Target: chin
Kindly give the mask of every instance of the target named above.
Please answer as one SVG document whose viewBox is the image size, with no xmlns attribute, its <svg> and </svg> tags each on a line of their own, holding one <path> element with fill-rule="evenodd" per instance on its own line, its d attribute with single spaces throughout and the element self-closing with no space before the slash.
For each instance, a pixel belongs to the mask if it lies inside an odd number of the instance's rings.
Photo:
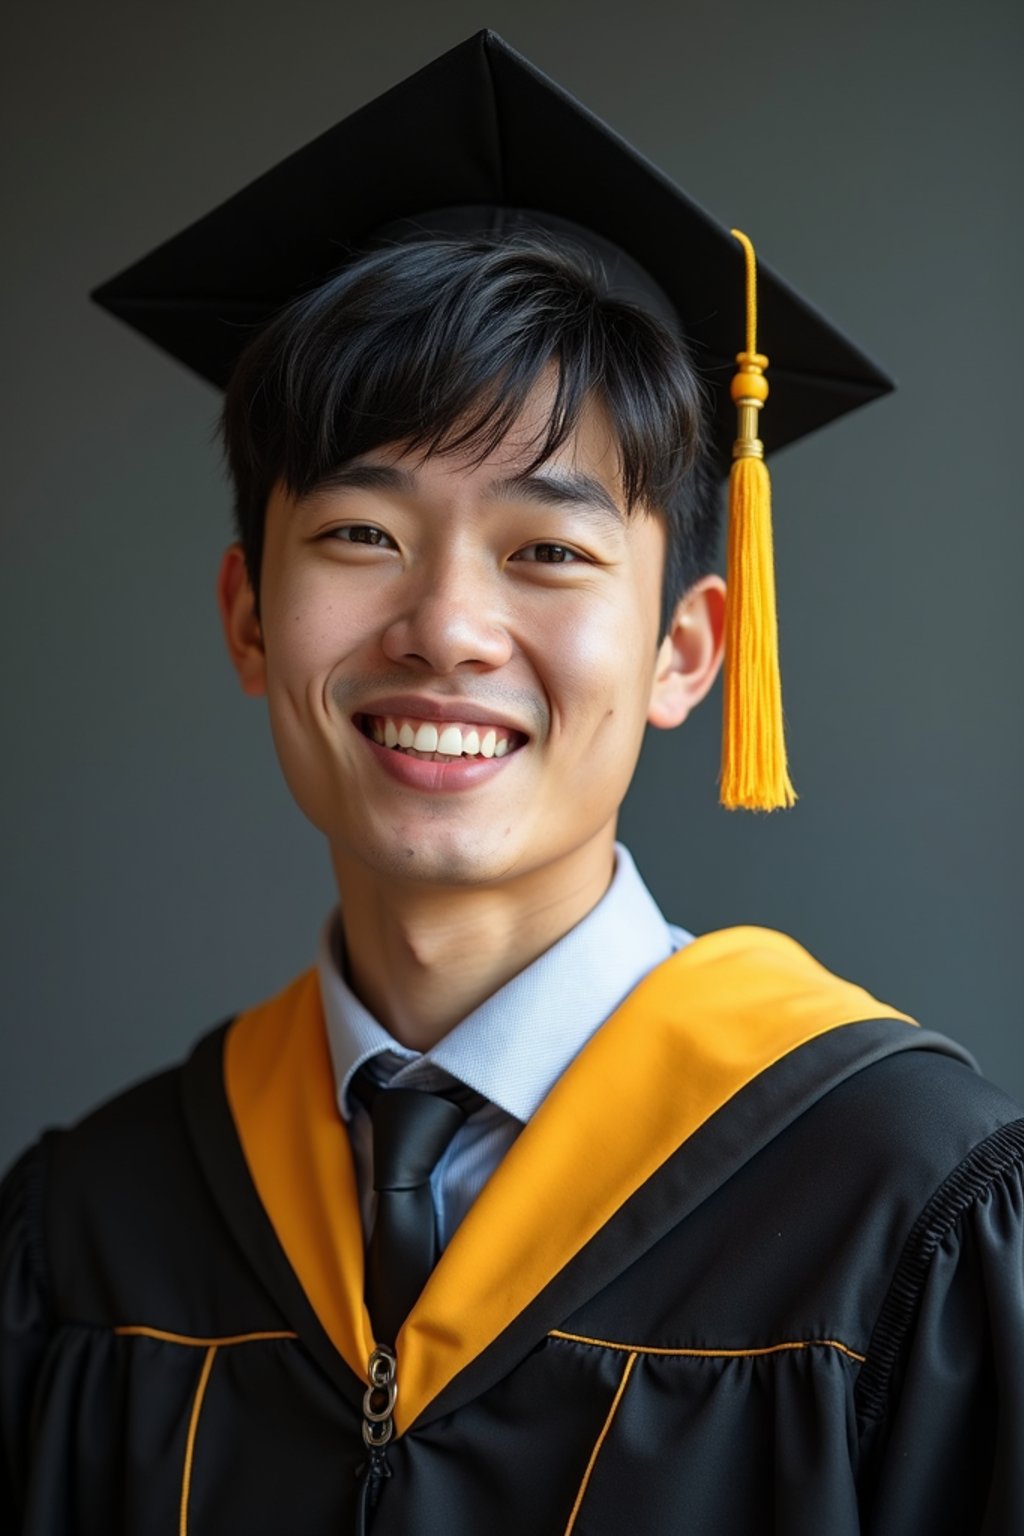
<svg viewBox="0 0 1024 1536">
<path fill-rule="evenodd" d="M 422 831 L 404 833 L 397 827 L 387 841 L 375 840 L 371 846 L 349 842 L 347 857 L 388 879 L 405 881 L 421 885 L 456 887 L 485 886 L 509 877 L 517 861 L 516 852 L 510 848 L 499 849 L 485 846 L 479 835 L 468 832 L 458 835 L 424 836 Z"/>
</svg>

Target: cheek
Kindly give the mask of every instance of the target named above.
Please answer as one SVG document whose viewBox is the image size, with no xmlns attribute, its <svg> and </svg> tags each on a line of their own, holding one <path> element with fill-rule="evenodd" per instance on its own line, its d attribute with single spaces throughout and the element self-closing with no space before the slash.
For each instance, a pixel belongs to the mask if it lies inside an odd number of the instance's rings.
<svg viewBox="0 0 1024 1536">
<path fill-rule="evenodd" d="M 331 708 L 330 682 L 355 645 L 351 627 L 345 623 L 345 609 L 336 594 L 320 598 L 295 583 L 291 590 L 279 593 L 265 624 L 268 717 L 277 757 L 293 798 L 310 822 L 327 836 L 336 810 L 336 779 L 339 748 L 344 747 L 344 735 Z"/>
<path fill-rule="evenodd" d="M 344 598 L 329 582 L 293 579 L 282 584 L 265 614 L 265 638 L 270 689 L 284 692 L 296 699 L 314 690 L 321 691 L 329 675 L 365 638 L 373 614 L 359 612 L 360 605 Z"/>
<path fill-rule="evenodd" d="M 558 668 L 552 685 L 554 718 L 573 733 L 583 727 L 593 735 L 628 729 L 629 738 L 641 733 L 646 714 L 655 650 L 652 621 L 632 605 L 614 606 L 603 612 L 585 611 L 559 627 L 557 635 L 549 635 L 549 666 Z"/>
</svg>

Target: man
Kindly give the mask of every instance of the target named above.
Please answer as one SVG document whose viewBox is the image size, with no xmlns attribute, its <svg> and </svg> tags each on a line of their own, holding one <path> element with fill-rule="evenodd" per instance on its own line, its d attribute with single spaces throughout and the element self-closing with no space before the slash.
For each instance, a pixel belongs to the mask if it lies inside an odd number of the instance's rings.
<svg viewBox="0 0 1024 1536">
<path fill-rule="evenodd" d="M 988 1533 L 1024 1530 L 1024 1483 L 1019 1458 L 1024 1120 L 956 1047 L 823 970 L 788 938 L 739 928 L 693 938 L 664 922 L 614 833 L 646 725 L 678 727 L 713 685 L 728 623 L 723 584 L 710 570 L 723 451 L 713 346 L 694 333 L 720 300 L 724 325 L 742 334 L 741 269 L 721 254 L 730 244 L 629 153 L 487 33 L 342 125 L 346 165 L 371 145 L 381 166 L 396 120 L 436 126 L 473 101 L 429 188 L 421 165 L 389 201 L 368 175 L 340 270 L 313 274 L 315 176 L 341 143 L 321 141 L 107 288 L 104 300 L 228 388 L 224 422 L 240 529 L 218 584 L 227 643 L 244 690 L 265 699 L 288 787 L 329 845 L 340 897 L 314 970 L 201 1042 L 192 1058 L 27 1152 L 5 1183 L 0 1405 L 6 1523 L 25 1532 L 337 1532 L 783 1532 Z M 780 436 L 796 436 L 885 385 L 873 367 L 769 278 L 760 299 L 794 353 L 779 385 Z M 730 595 L 732 667 L 767 601 L 760 480 L 739 475 L 732 520 L 745 539 L 729 577 L 756 577 L 738 611 Z M 554 211 L 530 132 L 580 163 Z M 497 132 L 499 185 L 474 197 L 476 113 Z M 691 270 L 676 279 L 660 250 L 673 217 L 690 229 Z M 740 415 L 763 404 L 750 310 Z M 742 694 L 734 727 L 757 759 L 767 726 Z M 238 315 L 265 322 L 236 363 Z M 839 376 L 829 389 L 807 383 L 825 361 Z M 281 312 L 279 263 L 294 262 Z M 706 362 L 699 376 L 680 329 Z"/>
</svg>

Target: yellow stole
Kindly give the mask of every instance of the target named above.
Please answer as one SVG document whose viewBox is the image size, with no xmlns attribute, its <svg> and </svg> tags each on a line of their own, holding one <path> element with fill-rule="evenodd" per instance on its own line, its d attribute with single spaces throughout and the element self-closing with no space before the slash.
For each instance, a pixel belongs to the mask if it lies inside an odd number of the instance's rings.
<svg viewBox="0 0 1024 1536">
<path fill-rule="evenodd" d="M 745 926 L 701 936 L 649 974 L 581 1051 L 523 1130 L 456 1232 L 396 1340 L 400 1385 L 395 1424 L 401 1434 L 467 1364 L 481 1353 L 687 1139 L 745 1085 L 793 1050 L 835 1028 L 869 1019 L 912 1020 L 824 969 L 792 939 L 768 930 Z M 374 1341 L 364 1301 L 363 1237 L 350 1141 L 337 1107 L 317 976 L 310 970 L 274 999 L 238 1017 L 228 1033 L 225 1050 L 226 1092 L 251 1176 L 280 1242 L 324 1329 L 353 1372 L 364 1379 Z"/>
</svg>

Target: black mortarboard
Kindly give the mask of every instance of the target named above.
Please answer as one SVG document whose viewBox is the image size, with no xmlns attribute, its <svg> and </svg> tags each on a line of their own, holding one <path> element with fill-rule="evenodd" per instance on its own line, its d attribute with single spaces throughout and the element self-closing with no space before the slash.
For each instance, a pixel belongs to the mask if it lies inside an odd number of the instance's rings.
<svg viewBox="0 0 1024 1536">
<path fill-rule="evenodd" d="M 257 330 L 290 300 L 313 289 L 378 242 L 412 233 L 535 225 L 570 235 L 597 259 L 617 293 L 679 323 L 710 394 L 714 443 L 724 475 L 735 453 L 737 392 L 729 387 L 753 287 L 744 306 L 744 253 L 731 234 L 589 111 L 490 31 L 481 31 L 348 117 L 95 291 L 97 301 L 216 386 L 225 387 L 240 352 Z M 769 269 L 760 267 L 757 290 L 759 339 L 771 354 L 771 406 L 764 431 L 769 450 L 783 446 L 894 387 L 882 371 Z M 759 764 L 746 788 L 730 769 L 723 784 L 723 803 L 768 806 L 792 801 L 781 743 L 781 701 L 774 702 L 782 771 L 762 772 L 763 744 L 772 734 L 758 709 L 754 726 L 747 700 L 764 696 L 764 673 L 768 640 L 774 646 L 774 601 L 763 603 L 770 566 L 770 525 L 766 525 L 767 549 L 757 554 L 758 586 L 753 602 L 742 602 L 744 637 L 755 633 L 746 616 L 764 606 L 771 636 L 757 635 L 740 700 L 731 702 L 727 654 L 727 712 L 734 739 L 752 741 Z M 762 379 L 745 435 L 756 459 L 762 449 L 753 428 L 765 391 Z M 745 532 L 742 568 L 752 568 Z M 756 517 L 764 522 L 768 507 L 757 502 Z M 738 459 L 749 482 L 750 458 Z M 755 354 L 750 324 L 747 352 Z"/>
<path fill-rule="evenodd" d="M 742 325 L 742 254 L 731 235 L 634 149 L 494 33 L 484 30 L 457 46 L 276 165 L 215 209 L 95 291 L 94 299 L 220 388 L 253 331 L 292 298 L 318 286 L 393 223 L 468 205 L 537 211 L 591 232 L 626 253 L 666 295 L 677 313 L 698 367 L 715 392 L 714 412 L 723 468 L 729 466 L 735 421 L 727 390 Z M 772 409 L 765 427 L 769 449 L 778 448 L 891 389 L 891 380 L 763 264 L 759 271 L 759 338 L 772 359 Z"/>
</svg>

